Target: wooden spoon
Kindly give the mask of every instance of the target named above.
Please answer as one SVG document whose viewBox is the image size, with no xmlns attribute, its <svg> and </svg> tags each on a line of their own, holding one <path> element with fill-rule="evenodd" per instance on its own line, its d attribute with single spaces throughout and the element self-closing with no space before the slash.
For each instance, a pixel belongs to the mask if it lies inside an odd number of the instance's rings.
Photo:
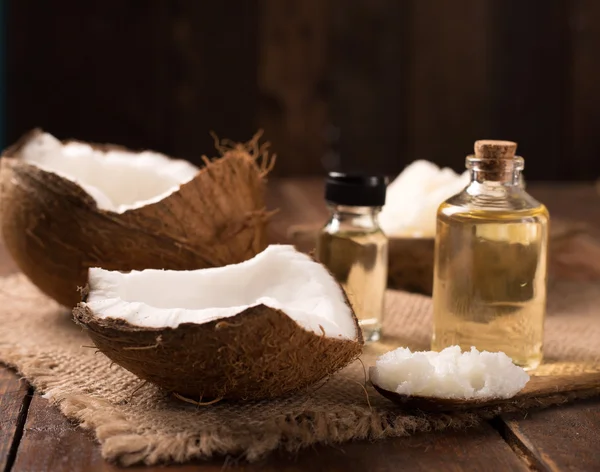
<svg viewBox="0 0 600 472">
<path fill-rule="evenodd" d="M 600 395 L 600 366 L 591 364 L 571 363 L 555 363 L 542 366 L 535 371 L 531 373 L 531 379 L 523 389 L 513 397 L 506 399 L 497 398 L 483 399 L 453 399 L 436 397 L 414 396 L 400 394 L 382 388 L 372 383 L 378 393 L 407 409 L 428 412 L 444 412 L 500 408 L 510 411 L 534 407 L 541 407 L 573 400 L 577 398 L 588 398 L 593 396 Z"/>
</svg>

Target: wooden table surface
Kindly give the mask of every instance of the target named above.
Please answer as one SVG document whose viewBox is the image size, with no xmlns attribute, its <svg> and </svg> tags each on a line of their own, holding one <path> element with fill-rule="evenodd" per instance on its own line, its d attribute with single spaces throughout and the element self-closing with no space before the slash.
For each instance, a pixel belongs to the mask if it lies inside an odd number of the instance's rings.
<svg viewBox="0 0 600 472">
<path fill-rule="evenodd" d="M 369 443 L 364 441 L 343 444 L 333 447 L 315 447 L 293 455 L 276 453 L 258 464 L 236 464 L 223 459 L 166 468 L 175 471 L 215 471 L 231 468 L 248 471 L 446 471 L 519 471 L 530 470 L 555 471 L 600 471 L 600 398 L 516 416 L 498 418 L 477 428 L 462 432 L 438 432 Z M 11 369 L 0 365 L 0 471 L 33 472 L 115 471 L 122 469 L 101 459 L 99 447 L 92 436 L 69 421 L 34 390 Z M 321 220 L 325 217 L 320 180 L 283 180 L 270 183 L 269 207 L 281 209 L 272 228 L 276 237 L 285 238 L 285 228 L 292 224 L 304 224 Z M 594 186 L 581 184 L 563 185 L 530 185 L 530 191 L 548 206 L 552 215 L 593 224 L 600 224 L 600 200 Z M 0 244 L 0 276 L 14 273 L 17 269 Z M 128 470 L 159 471 L 164 467 L 133 467 Z"/>
</svg>

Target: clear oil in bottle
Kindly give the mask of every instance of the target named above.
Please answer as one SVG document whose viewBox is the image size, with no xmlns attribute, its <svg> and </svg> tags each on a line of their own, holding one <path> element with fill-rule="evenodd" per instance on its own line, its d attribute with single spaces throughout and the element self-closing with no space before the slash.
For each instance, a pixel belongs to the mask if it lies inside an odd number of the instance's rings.
<svg viewBox="0 0 600 472">
<path fill-rule="evenodd" d="M 362 231 L 347 231 L 336 233 L 322 232 L 319 237 L 317 248 L 318 259 L 325 265 L 342 286 L 357 317 L 366 341 L 375 341 L 379 339 L 381 330 L 384 296 L 387 283 L 387 236 L 380 230 L 366 232 Z"/>
<path fill-rule="evenodd" d="M 543 359 L 543 329 L 546 305 L 547 251 L 549 216 L 547 209 L 525 192 L 520 175 L 523 165 L 522 158 L 514 156 L 516 144 L 507 142 L 486 141 L 476 143 L 476 155 L 468 157 L 467 162 L 472 171 L 472 182 L 464 191 L 443 203 L 438 210 L 434 278 L 434 330 L 431 349 L 440 350 L 451 345 L 459 345 L 464 351 L 474 346 L 480 350 L 505 352 L 516 364 L 528 369 L 535 369 Z"/>
<path fill-rule="evenodd" d="M 331 216 L 318 235 L 316 258 L 325 265 L 342 287 L 358 319 L 365 342 L 378 341 L 381 336 L 385 291 L 387 284 L 388 252 L 388 239 L 378 224 L 378 216 L 385 201 L 387 180 L 381 177 L 342 174 L 333 172 L 326 179 L 325 196 Z"/>
</svg>

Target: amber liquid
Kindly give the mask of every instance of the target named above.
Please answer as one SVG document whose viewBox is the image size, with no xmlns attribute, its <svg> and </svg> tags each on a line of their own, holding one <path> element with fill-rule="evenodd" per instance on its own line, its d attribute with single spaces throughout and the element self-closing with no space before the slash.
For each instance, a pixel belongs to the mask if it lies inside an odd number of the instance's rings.
<svg viewBox="0 0 600 472">
<path fill-rule="evenodd" d="M 431 349 L 440 350 L 451 345 L 459 345 L 464 351 L 474 347 L 492 352 L 503 351 L 518 365 L 528 369 L 535 369 L 543 358 L 543 328 L 546 305 L 546 278 L 547 266 L 548 212 L 543 205 L 533 209 L 510 211 L 468 211 L 444 202 L 438 212 L 434 285 L 434 331 Z"/>
<path fill-rule="evenodd" d="M 317 259 L 323 263 L 342 286 L 358 319 L 366 342 L 377 341 L 381 335 L 381 329 L 385 290 L 387 283 L 387 237 L 380 231 L 362 232 L 321 233 L 317 245 Z"/>
</svg>

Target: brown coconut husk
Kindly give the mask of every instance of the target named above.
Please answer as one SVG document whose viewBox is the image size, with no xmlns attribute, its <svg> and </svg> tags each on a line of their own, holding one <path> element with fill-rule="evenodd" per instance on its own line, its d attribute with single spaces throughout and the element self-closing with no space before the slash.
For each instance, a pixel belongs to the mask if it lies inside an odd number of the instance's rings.
<svg viewBox="0 0 600 472">
<path fill-rule="evenodd" d="M 266 227 L 270 214 L 265 207 L 266 177 L 275 159 L 267 153 L 267 145 L 259 145 L 260 133 L 247 143 L 216 142 L 220 157 L 210 160 L 204 156 L 205 165 L 191 181 L 181 186 L 179 190 L 158 202 L 120 213 L 98 209 L 94 199 L 75 183 L 51 172 L 43 170 L 20 159 L 20 153 L 24 145 L 43 132 L 36 128 L 3 153 L 0 168 L 0 191 L 1 229 L 6 246 L 19 268 L 43 292 L 65 306 L 74 307 L 80 299 L 77 289 L 86 284 L 88 267 L 125 271 L 149 268 L 183 270 L 221 266 L 250 259 L 266 247 Z M 100 150 L 117 149 L 133 152 L 119 146 L 86 143 Z"/>
<path fill-rule="evenodd" d="M 360 355 L 363 342 L 357 319 L 353 316 L 357 333 L 357 340 L 331 338 L 305 330 L 283 312 L 263 305 L 251 307 L 232 317 L 200 324 L 184 323 L 175 328 L 146 328 L 134 326 L 122 319 L 104 319 L 97 317 L 85 304 L 79 304 L 73 311 L 75 321 L 85 328 L 99 350 L 116 363 L 143 379 L 177 394 L 178 398 L 203 404 L 217 400 L 254 400 L 278 397 L 310 387 L 348 364 Z"/>
</svg>

